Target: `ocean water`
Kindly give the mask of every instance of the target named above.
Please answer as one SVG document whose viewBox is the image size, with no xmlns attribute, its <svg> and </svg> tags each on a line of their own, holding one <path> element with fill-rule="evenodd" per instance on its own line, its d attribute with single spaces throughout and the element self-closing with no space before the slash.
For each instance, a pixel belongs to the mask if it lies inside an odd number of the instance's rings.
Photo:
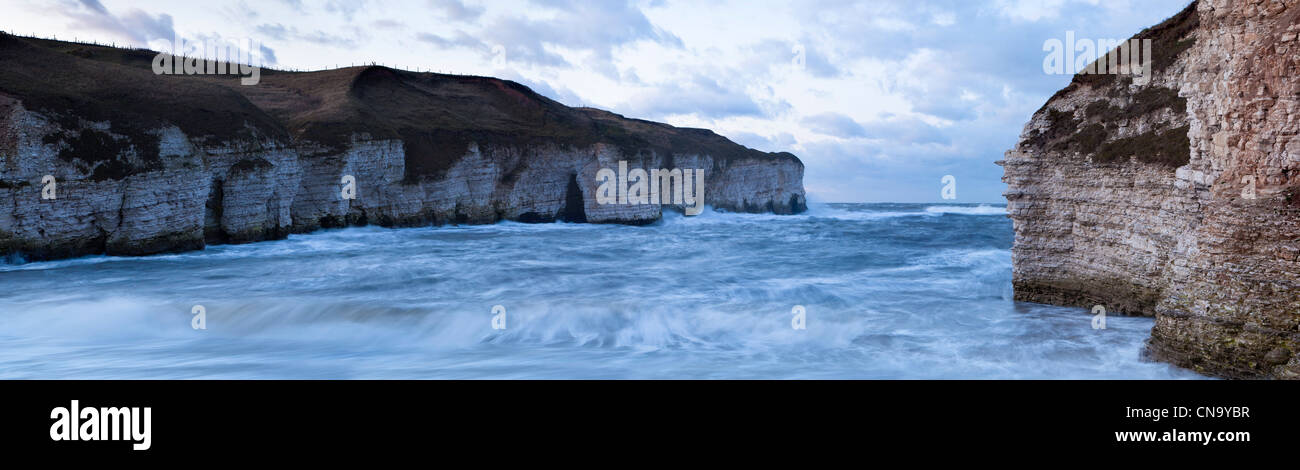
<svg viewBox="0 0 1300 470">
<path fill-rule="evenodd" d="M 0 266 L 0 378 L 418 378 L 830 378 L 934 379 L 1109 378 L 1142 379 L 1197 378 L 1196 374 L 1140 357 L 1152 320 L 1109 316 L 1105 330 L 1093 329 L 1090 311 L 1012 301 L 1010 251 L 1012 230 L 1003 208 L 989 205 L 830 204 L 793 216 L 715 213 L 692 217 L 673 214 L 650 226 L 500 223 L 495 225 L 392 229 L 370 227 L 322 231 L 273 242 L 210 247 L 204 251 L 145 257 L 98 257 Z M 206 329 L 193 329 L 194 307 L 202 306 Z M 802 311 L 804 329 L 794 329 L 795 311 Z M 494 329 L 493 318 L 504 319 L 504 329 Z"/>
</svg>

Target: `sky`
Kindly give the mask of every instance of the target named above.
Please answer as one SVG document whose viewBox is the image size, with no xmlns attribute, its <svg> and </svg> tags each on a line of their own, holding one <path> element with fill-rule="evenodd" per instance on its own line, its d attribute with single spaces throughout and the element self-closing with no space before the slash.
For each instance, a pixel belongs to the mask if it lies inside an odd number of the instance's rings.
<svg viewBox="0 0 1300 470">
<path fill-rule="evenodd" d="M 0 29 L 17 34 L 165 49 L 177 38 L 193 41 L 252 41 L 261 60 L 270 67 L 311 70 L 373 62 L 406 69 L 493 76 L 514 80 L 566 105 L 599 107 L 630 117 L 710 129 L 741 144 L 761 150 L 794 152 L 805 164 L 805 187 L 811 202 L 942 202 L 943 177 L 954 176 L 956 202 L 1002 204 L 1001 168 L 994 164 L 1017 140 L 1030 116 L 1071 77 L 1044 72 L 1045 42 L 1054 39 L 1124 39 L 1179 12 L 1190 0 L 861 0 L 857 1 L 547 0 L 285 0 L 177 2 L 173 0 L 0 0 Z"/>
</svg>

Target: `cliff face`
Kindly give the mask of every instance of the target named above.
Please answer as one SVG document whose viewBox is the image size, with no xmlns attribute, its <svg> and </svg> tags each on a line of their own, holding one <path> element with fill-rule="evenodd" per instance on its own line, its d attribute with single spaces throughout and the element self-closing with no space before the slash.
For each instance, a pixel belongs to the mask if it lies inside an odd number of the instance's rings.
<svg viewBox="0 0 1300 470">
<path fill-rule="evenodd" d="M 154 53 L 0 35 L 0 256 L 20 255 L 29 261 L 100 253 L 135 255 L 202 248 L 206 244 L 266 240 L 325 227 L 365 224 L 396 226 L 460 223 L 575 221 L 601 223 L 649 223 L 661 217 L 662 205 L 597 205 L 597 171 L 627 160 L 629 168 L 704 169 L 706 205 L 732 211 L 794 213 L 805 209 L 802 162 L 788 153 L 770 154 L 745 148 L 711 132 L 630 119 L 595 109 L 566 107 L 515 83 L 491 78 L 416 73 L 371 66 L 306 73 L 263 71 L 260 85 L 243 87 L 233 76 L 157 76 L 149 69 Z M 55 176 L 55 199 L 42 199 L 44 175 Z M 354 179 L 355 199 L 343 198 L 345 175 Z"/>
<path fill-rule="evenodd" d="M 1152 357 L 1217 376 L 1300 378 L 1300 136 L 1300 40 L 1300 3 L 1274 0 L 1199 0 L 1182 13 L 1136 37 L 1153 39 L 1155 75 L 1145 87 L 1124 76 L 1081 75 L 1037 112 L 1003 162 L 1009 210 L 1016 232 L 1013 253 L 1016 300 L 1091 307 L 1100 304 L 1112 312 L 1156 317 L 1148 349 Z"/>
</svg>

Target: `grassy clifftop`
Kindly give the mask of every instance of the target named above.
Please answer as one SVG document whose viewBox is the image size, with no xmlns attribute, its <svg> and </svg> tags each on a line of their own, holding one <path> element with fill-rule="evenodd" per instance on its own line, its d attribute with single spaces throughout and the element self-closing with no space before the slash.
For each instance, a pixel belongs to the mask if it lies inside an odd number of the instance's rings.
<svg viewBox="0 0 1300 470">
<path fill-rule="evenodd" d="M 767 153 L 746 148 L 708 130 L 683 128 L 628 118 L 604 111 L 565 106 L 515 82 L 488 77 L 413 72 L 378 66 L 362 66 L 312 72 L 262 71 L 259 85 L 241 86 L 237 76 L 155 75 L 150 68 L 155 52 L 4 35 L 0 39 L 0 93 L 21 100 L 27 108 L 66 120 L 64 128 L 80 128 L 76 120 L 111 122 L 116 134 L 128 136 L 132 143 L 150 142 L 149 130 L 164 124 L 175 124 L 190 137 L 206 143 L 272 141 L 287 145 L 318 146 L 327 154 L 343 150 L 355 136 L 402 140 L 407 153 L 407 180 L 439 175 L 465 153 L 470 143 L 516 146 L 549 145 L 583 147 L 598 143 L 613 145 L 629 155 L 650 151 L 667 156 L 686 153 L 707 154 L 720 161 L 741 158 L 799 160 L 789 153 Z M 106 151 L 127 143 L 108 142 L 97 149 Z M 87 149 L 76 154 L 103 153 Z"/>
</svg>

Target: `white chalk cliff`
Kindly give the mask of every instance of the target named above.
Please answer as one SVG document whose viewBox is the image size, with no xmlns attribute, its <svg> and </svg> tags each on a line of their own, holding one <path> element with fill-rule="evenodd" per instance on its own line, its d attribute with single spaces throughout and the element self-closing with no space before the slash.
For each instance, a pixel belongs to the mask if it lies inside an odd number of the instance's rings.
<svg viewBox="0 0 1300 470">
<path fill-rule="evenodd" d="M 490 223 L 501 220 L 644 224 L 656 221 L 668 205 L 596 204 L 597 172 L 626 160 L 635 169 L 705 169 L 705 204 L 729 211 L 793 213 L 805 210 L 802 163 L 789 153 L 765 153 L 742 147 L 708 130 L 677 128 L 588 108 L 568 108 L 521 85 L 500 79 L 410 72 L 372 66 L 304 73 L 263 70 L 259 85 L 243 86 L 235 76 L 158 76 L 148 68 L 155 53 L 0 35 L 0 202 L 0 255 L 36 260 L 93 254 L 136 255 L 196 249 L 212 243 L 238 243 L 275 239 L 320 228 L 365 224 L 408 226 L 453 223 Z M 42 198 L 46 174 L 55 177 L 54 199 Z M 355 199 L 344 198 L 344 176 L 351 177 Z"/>
</svg>

